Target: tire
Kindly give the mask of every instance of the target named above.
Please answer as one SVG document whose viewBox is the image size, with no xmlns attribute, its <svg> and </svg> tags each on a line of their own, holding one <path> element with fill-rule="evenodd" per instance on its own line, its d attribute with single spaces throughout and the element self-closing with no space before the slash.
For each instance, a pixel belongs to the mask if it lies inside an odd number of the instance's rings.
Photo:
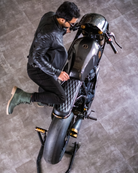
<svg viewBox="0 0 138 173">
<path fill-rule="evenodd" d="M 49 163 L 54 164 L 58 163 L 62 158 L 65 152 L 69 139 L 70 135 L 69 137 L 68 129 L 69 129 L 72 122 L 74 116 L 72 112 L 69 117 L 66 119 L 61 119 L 54 117 L 50 125 L 46 139 L 44 146 L 44 150 L 43 154 L 45 161 Z"/>
</svg>

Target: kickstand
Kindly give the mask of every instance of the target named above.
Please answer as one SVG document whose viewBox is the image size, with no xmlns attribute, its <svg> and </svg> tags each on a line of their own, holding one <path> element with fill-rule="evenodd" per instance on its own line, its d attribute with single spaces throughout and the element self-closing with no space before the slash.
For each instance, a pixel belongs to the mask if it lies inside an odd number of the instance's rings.
<svg viewBox="0 0 138 173">
<path fill-rule="evenodd" d="M 36 129 L 35 129 L 37 132 L 41 143 L 41 147 L 38 155 L 36 163 L 37 165 L 37 173 L 42 173 L 41 166 L 41 160 L 43 155 L 44 143 L 46 139 L 46 134 L 47 130 L 36 127 Z M 41 132 L 42 133 L 44 134 L 44 137 L 42 138 Z"/>
<path fill-rule="evenodd" d="M 77 151 L 80 147 L 80 143 L 76 143 L 75 141 L 73 151 L 72 152 L 68 151 L 64 152 L 67 154 L 71 155 L 71 158 L 70 163 L 68 169 L 65 173 L 69 173 L 73 164 L 74 158 Z"/>
</svg>

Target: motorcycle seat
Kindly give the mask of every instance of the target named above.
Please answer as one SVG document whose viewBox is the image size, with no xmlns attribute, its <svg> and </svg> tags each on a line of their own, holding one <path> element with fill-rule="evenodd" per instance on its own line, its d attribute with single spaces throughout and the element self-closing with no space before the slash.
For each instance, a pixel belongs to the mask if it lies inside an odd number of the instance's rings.
<svg viewBox="0 0 138 173">
<path fill-rule="evenodd" d="M 75 79 L 71 79 L 69 80 L 63 84 L 63 87 L 65 91 L 66 99 L 64 103 L 60 104 L 56 104 L 53 109 L 53 115 L 59 118 L 67 118 L 69 116 L 74 104 L 76 99 L 78 95 L 79 90 L 82 84 L 82 81 L 80 81 Z"/>
</svg>

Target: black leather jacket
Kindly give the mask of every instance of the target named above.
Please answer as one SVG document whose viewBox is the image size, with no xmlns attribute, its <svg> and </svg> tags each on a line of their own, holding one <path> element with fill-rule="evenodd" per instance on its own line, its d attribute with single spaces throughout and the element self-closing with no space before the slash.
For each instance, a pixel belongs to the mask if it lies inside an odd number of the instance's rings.
<svg viewBox="0 0 138 173">
<path fill-rule="evenodd" d="M 64 46 L 63 45 L 63 35 L 65 34 L 66 30 L 60 26 L 56 18 L 55 13 L 51 12 L 47 12 L 42 18 L 36 31 L 33 42 L 30 49 L 28 59 L 29 57 L 28 62 L 30 65 L 34 65 L 38 67 L 44 72 L 49 75 L 54 77 L 57 81 L 57 79 L 61 72 L 62 71 L 67 59 L 67 52 Z"/>
</svg>

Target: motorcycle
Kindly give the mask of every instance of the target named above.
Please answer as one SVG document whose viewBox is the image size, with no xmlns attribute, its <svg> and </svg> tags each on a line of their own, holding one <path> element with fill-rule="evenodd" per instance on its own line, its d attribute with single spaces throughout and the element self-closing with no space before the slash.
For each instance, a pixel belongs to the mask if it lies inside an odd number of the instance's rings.
<svg viewBox="0 0 138 173">
<path fill-rule="evenodd" d="M 66 153 L 66 149 L 70 138 L 71 137 L 77 138 L 81 126 L 82 120 L 86 119 L 97 120 L 97 119 L 91 116 L 91 106 L 95 96 L 95 91 L 99 73 L 99 65 L 106 43 L 110 45 L 116 55 L 117 51 L 113 43 L 112 38 L 117 45 L 122 48 L 116 41 L 114 33 L 109 33 L 109 24 L 105 18 L 105 17 L 99 14 L 90 13 L 83 16 L 79 23 L 75 24 L 71 29 L 77 32 L 73 41 L 68 51 L 68 60 L 65 67 L 65 71 L 69 74 L 70 80 L 62 83 L 66 96 L 66 101 L 62 104 L 58 104 L 54 105 L 51 116 L 52 117 L 52 121 L 48 130 L 43 129 L 36 127 L 40 140 L 42 145 L 38 156 L 37 163 L 37 167 L 38 173 L 40 173 L 41 169 L 39 164 L 43 154 L 45 161 L 52 164 L 56 164 L 61 161 L 62 157 Z M 72 153 L 67 152 L 72 155 L 71 161 L 68 169 L 66 173 L 70 172 L 74 157 L 76 153 L 80 146 L 80 144 L 76 142 Z M 44 138 L 43 139 L 40 133 L 45 133 Z"/>
</svg>

